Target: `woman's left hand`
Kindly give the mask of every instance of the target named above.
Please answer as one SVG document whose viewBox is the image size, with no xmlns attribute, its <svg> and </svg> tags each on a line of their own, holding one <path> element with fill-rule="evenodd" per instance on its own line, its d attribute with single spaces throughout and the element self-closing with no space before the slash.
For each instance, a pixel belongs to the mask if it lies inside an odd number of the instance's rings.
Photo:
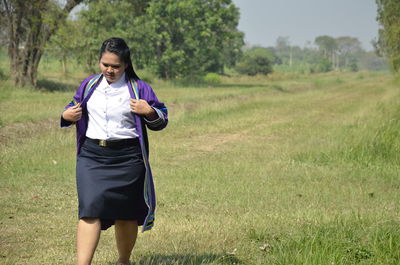
<svg viewBox="0 0 400 265">
<path fill-rule="evenodd" d="M 143 115 L 150 119 L 151 120 L 157 118 L 157 115 L 154 109 L 149 105 L 147 101 L 142 99 L 138 100 L 134 99 L 131 99 L 130 106 L 131 112 L 132 112 L 139 115 Z"/>
<path fill-rule="evenodd" d="M 131 99 L 130 106 L 131 111 L 136 114 L 143 115 L 148 115 L 152 112 L 154 111 L 147 102 L 147 101 L 142 99 L 138 100 L 134 99 Z"/>
</svg>

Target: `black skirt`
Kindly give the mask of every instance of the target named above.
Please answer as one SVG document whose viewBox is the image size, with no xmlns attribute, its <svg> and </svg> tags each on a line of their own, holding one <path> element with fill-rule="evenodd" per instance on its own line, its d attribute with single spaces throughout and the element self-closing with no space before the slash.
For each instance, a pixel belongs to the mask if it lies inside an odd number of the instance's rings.
<svg viewBox="0 0 400 265">
<path fill-rule="evenodd" d="M 147 214 L 148 208 L 144 200 L 144 184 L 145 168 L 139 143 L 121 147 L 103 147 L 86 139 L 77 158 L 76 174 L 77 178 L 77 186 L 79 205 L 79 218 L 99 218 L 101 221 L 101 229 L 105 230 L 114 224 L 114 220 L 137 220 L 138 224 L 142 225 Z"/>
</svg>

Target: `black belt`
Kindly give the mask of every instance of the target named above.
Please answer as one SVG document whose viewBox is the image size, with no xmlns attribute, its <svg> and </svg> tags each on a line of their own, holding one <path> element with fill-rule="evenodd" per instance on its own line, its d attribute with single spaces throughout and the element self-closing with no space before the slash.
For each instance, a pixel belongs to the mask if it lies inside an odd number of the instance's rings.
<svg viewBox="0 0 400 265">
<path fill-rule="evenodd" d="M 139 142 L 138 138 L 123 139 L 117 140 L 106 140 L 92 139 L 87 137 L 86 140 L 87 140 L 98 145 L 103 147 L 120 148 L 128 146 L 137 145 L 139 144 Z"/>
</svg>

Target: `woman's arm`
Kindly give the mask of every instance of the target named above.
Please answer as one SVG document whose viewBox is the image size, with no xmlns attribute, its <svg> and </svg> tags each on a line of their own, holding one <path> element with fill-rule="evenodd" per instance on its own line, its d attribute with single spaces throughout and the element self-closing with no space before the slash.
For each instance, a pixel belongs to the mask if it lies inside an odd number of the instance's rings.
<svg viewBox="0 0 400 265">
<path fill-rule="evenodd" d="M 83 90 L 84 90 L 86 86 L 89 81 L 94 76 L 90 76 L 83 81 L 78 89 L 77 89 L 72 101 L 67 105 L 66 105 L 62 114 L 61 113 L 60 126 L 61 128 L 68 127 L 72 125 L 81 118 L 82 113 L 82 109 L 80 105 L 82 101 Z"/>
<path fill-rule="evenodd" d="M 148 128 L 152 130 L 161 130 L 167 126 L 168 122 L 168 111 L 164 103 L 160 102 L 155 94 L 153 89 L 145 82 L 139 79 L 138 84 L 141 96 L 141 100 L 144 100 L 152 110 L 149 110 L 147 106 L 145 107 L 148 111 L 147 115 L 144 115 L 144 120 Z"/>
<path fill-rule="evenodd" d="M 62 118 L 67 121 L 71 122 L 75 122 L 79 120 L 81 118 L 82 114 L 82 109 L 80 105 L 82 103 L 78 103 L 77 105 L 70 107 L 64 110 L 64 111 L 62 114 Z"/>
</svg>

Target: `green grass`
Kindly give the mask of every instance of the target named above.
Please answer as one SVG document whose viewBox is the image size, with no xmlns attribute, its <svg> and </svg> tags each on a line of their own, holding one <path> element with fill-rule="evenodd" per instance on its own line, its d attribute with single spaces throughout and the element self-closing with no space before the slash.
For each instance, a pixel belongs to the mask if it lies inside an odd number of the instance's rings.
<svg viewBox="0 0 400 265">
<path fill-rule="evenodd" d="M 219 85 L 183 87 L 157 80 L 152 84 L 159 98 L 169 106 L 170 123 L 164 131 L 150 133 L 151 147 L 151 160 L 155 177 L 158 204 L 155 229 L 140 235 L 132 257 L 136 264 L 265 264 L 298 265 L 398 264 L 400 259 L 399 178 L 400 117 L 398 83 L 388 73 L 334 73 L 313 75 L 290 73 L 278 73 L 268 76 L 222 78 L 223 82 Z M 78 83 L 81 76 L 73 75 L 70 81 L 58 81 L 63 90 L 50 83 L 46 89 L 13 89 L 9 81 L 0 81 L 1 154 L 0 199 L 0 264 L 75 264 L 75 227 L 77 220 L 77 203 L 75 187 L 75 129 L 58 129 L 58 116 L 74 92 L 68 86 Z M 113 228 L 103 233 L 93 264 L 113 264 L 116 258 Z"/>
</svg>

